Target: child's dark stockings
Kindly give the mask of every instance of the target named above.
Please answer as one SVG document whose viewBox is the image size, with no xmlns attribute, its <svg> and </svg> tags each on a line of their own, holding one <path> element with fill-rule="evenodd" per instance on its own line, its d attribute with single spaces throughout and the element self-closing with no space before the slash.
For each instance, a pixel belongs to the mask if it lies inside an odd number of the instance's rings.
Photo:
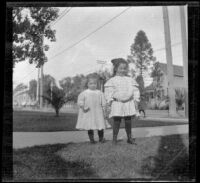
<svg viewBox="0 0 200 183">
<path fill-rule="evenodd" d="M 135 144 L 135 143 L 131 136 L 131 118 L 129 115 L 128 117 L 124 117 L 125 124 L 125 128 L 127 136 L 127 143 L 134 144 Z M 123 117 L 114 117 L 113 130 L 113 143 L 116 144 L 117 142 L 117 137 L 119 130 L 121 121 Z"/>
<path fill-rule="evenodd" d="M 105 142 L 104 135 L 104 130 L 102 129 L 103 130 L 98 130 L 99 142 L 104 143 Z M 94 136 L 94 131 L 92 130 L 88 130 L 88 135 L 91 143 L 95 143 Z"/>
</svg>

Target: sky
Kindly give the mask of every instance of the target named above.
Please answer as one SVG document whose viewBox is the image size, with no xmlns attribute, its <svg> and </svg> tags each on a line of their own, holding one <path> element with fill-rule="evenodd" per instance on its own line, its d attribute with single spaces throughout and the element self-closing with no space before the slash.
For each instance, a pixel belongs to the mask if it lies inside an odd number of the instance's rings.
<svg viewBox="0 0 200 183">
<path fill-rule="evenodd" d="M 110 61 L 114 58 L 126 58 L 130 53 L 130 46 L 134 43 L 134 39 L 138 31 L 143 30 L 146 34 L 151 44 L 154 51 L 154 55 L 159 62 L 166 63 L 164 32 L 164 27 L 162 10 L 162 6 L 141 6 L 135 7 L 133 6 L 129 8 L 127 7 L 74 7 L 64 16 L 51 27 L 56 30 L 56 42 L 50 42 L 45 39 L 45 43 L 49 44 L 50 48 L 46 53 L 48 61 L 44 66 L 44 74 L 49 74 L 55 78 L 58 85 L 58 81 L 68 76 L 74 76 L 77 74 L 88 74 L 88 73 L 100 70 L 101 65 L 97 63 L 97 60 L 107 61 L 103 68 L 113 69 Z M 180 14 L 178 6 L 168 6 L 171 40 L 172 48 L 173 64 L 183 66 L 182 55 L 181 33 L 180 20 Z M 27 60 L 17 63 L 13 71 L 13 83 L 14 87 L 18 84 L 22 82 L 26 84 L 32 79 L 37 79 L 38 71 L 33 64 L 29 64 Z M 125 11 L 121 15 L 88 37 L 72 47 L 71 46 L 122 12 Z M 147 75 L 145 79 L 145 86 L 151 84 L 152 79 Z M 59 13 L 60 15 L 68 7 L 61 7 Z M 185 6 L 186 27 L 187 25 L 187 7 Z"/>
</svg>

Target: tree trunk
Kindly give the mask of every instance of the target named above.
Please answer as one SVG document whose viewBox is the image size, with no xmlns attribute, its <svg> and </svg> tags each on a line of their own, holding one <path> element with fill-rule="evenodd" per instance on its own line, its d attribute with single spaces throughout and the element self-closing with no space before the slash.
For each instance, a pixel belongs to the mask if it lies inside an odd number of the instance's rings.
<svg viewBox="0 0 200 183">
<path fill-rule="evenodd" d="M 55 109 L 56 113 L 56 117 L 59 117 L 59 109 Z"/>
<path fill-rule="evenodd" d="M 142 68 L 140 68 L 140 74 L 142 77 L 143 72 Z"/>
</svg>

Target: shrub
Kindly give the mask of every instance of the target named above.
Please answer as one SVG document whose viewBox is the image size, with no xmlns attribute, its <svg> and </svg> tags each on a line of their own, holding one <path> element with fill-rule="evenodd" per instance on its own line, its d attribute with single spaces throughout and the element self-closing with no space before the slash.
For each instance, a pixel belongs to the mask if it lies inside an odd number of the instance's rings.
<svg viewBox="0 0 200 183">
<path fill-rule="evenodd" d="M 185 100 L 184 90 L 182 89 L 175 89 L 175 97 L 177 108 L 178 109 L 182 109 L 182 105 L 184 104 Z"/>
</svg>

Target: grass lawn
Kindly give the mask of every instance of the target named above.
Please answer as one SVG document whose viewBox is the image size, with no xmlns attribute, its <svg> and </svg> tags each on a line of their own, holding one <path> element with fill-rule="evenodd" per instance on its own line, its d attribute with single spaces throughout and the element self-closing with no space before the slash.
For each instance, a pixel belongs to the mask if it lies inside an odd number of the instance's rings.
<svg viewBox="0 0 200 183">
<path fill-rule="evenodd" d="M 119 141 L 117 145 L 113 145 L 110 140 L 103 144 L 98 143 L 96 144 L 90 144 L 89 142 L 37 146 L 15 150 L 13 150 L 13 162 L 14 180 L 17 181 L 21 180 L 48 179 L 102 179 L 100 178 L 109 179 L 119 178 L 126 179 L 133 179 L 178 180 L 189 180 L 189 176 L 188 165 L 189 161 L 188 148 L 188 135 L 172 135 L 168 136 L 146 138 L 140 138 L 136 139 L 137 145 L 133 145 L 127 144 L 125 140 Z M 181 151 L 183 152 L 172 162 L 170 161 Z"/>
<path fill-rule="evenodd" d="M 13 114 L 13 131 L 16 132 L 40 132 L 61 131 L 72 131 L 76 130 L 75 127 L 77 119 L 77 114 L 69 113 L 61 113 L 59 117 L 55 117 L 55 113 L 46 112 L 42 112 L 22 111 L 14 111 Z M 165 126 L 172 125 L 189 124 L 187 123 L 182 123 L 178 122 L 176 123 L 168 122 L 150 121 L 145 121 L 141 119 L 139 120 L 133 121 L 132 125 L 134 128 L 139 127 L 144 127 Z M 121 127 L 123 128 L 125 123 L 121 123 Z M 112 119 L 110 122 L 112 126 Z"/>
</svg>

